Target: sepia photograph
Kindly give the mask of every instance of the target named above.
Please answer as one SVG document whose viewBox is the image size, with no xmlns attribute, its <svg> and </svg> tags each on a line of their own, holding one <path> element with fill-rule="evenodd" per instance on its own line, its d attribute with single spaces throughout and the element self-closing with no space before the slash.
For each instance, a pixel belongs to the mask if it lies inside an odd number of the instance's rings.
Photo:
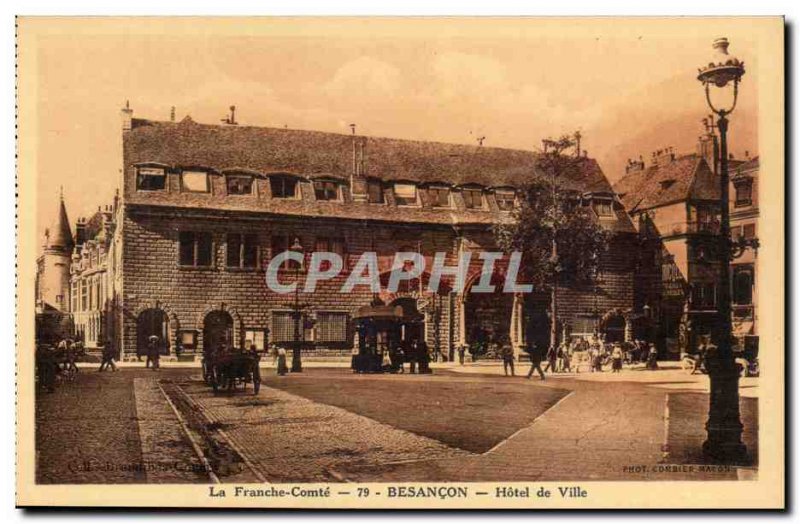
<svg viewBox="0 0 800 524">
<path fill-rule="evenodd" d="M 17 505 L 22 506 L 341 508 L 784 508 L 784 20 L 779 17 L 741 18 L 407 18 L 21 17 L 17 23 L 18 226 L 17 287 Z"/>
</svg>

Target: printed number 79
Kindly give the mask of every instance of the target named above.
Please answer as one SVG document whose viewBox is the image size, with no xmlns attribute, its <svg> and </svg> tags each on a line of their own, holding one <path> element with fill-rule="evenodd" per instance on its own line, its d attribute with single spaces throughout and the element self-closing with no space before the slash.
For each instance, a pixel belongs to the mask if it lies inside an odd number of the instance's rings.
<svg viewBox="0 0 800 524">
<path fill-rule="evenodd" d="M 369 488 L 363 488 L 359 487 L 361 488 L 357 488 L 357 496 L 360 497 L 368 497 L 370 492 L 369 493 Z"/>
</svg>

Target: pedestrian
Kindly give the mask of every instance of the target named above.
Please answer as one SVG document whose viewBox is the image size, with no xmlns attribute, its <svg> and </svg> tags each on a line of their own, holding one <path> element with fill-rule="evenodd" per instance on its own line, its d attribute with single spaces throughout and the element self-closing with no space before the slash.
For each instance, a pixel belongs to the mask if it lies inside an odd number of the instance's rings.
<svg viewBox="0 0 800 524">
<path fill-rule="evenodd" d="M 417 342 L 416 340 L 406 344 L 407 349 L 406 353 L 409 357 L 410 371 L 411 374 L 415 374 L 417 372 L 418 348 Z"/>
<path fill-rule="evenodd" d="M 277 349 L 277 374 L 280 376 L 286 375 L 288 371 L 287 362 L 287 353 L 285 348 L 280 345 Z"/>
<path fill-rule="evenodd" d="M 431 373 L 430 365 L 431 357 L 428 345 L 424 339 L 418 340 L 417 350 L 417 354 L 419 365 L 419 373 L 423 374 L 427 374 Z"/>
<path fill-rule="evenodd" d="M 465 358 L 466 348 L 464 344 L 460 344 L 458 348 L 458 354 L 459 364 L 463 366 L 465 362 Z"/>
<path fill-rule="evenodd" d="M 544 371 L 554 373 L 556 372 L 557 353 L 557 349 L 555 345 L 551 345 L 548 349 L 547 356 L 548 363 L 547 364 Z"/>
<path fill-rule="evenodd" d="M 103 348 L 102 355 L 102 360 L 98 371 L 101 372 L 109 368 L 109 367 L 115 372 L 118 370 L 114 362 L 115 352 L 112 346 L 112 342 L 109 338 L 106 342 Z"/>
<path fill-rule="evenodd" d="M 152 364 L 152 370 L 154 371 L 159 370 L 160 366 L 160 356 L 159 337 L 155 335 L 151 335 L 148 340 L 147 362 L 146 366 Z"/>
<path fill-rule="evenodd" d="M 654 344 L 650 342 L 647 360 L 647 369 L 654 370 L 658 369 L 657 359 L 658 353 L 656 348 Z"/>
<path fill-rule="evenodd" d="M 514 354 L 513 349 L 510 344 L 503 343 L 501 350 L 501 355 L 503 362 L 504 375 L 508 377 L 510 368 L 511 377 L 515 377 L 514 363 Z"/>
<path fill-rule="evenodd" d="M 615 343 L 612 350 L 611 354 L 612 364 L 612 372 L 618 373 L 622 370 L 623 353 L 622 349 L 619 343 Z"/>
<path fill-rule="evenodd" d="M 571 372 L 572 351 L 571 347 L 567 346 L 563 352 L 562 367 L 562 372 Z"/>
<path fill-rule="evenodd" d="M 353 373 L 359 373 L 359 358 L 360 348 L 356 344 L 351 351 L 351 368 Z M 277 358 L 277 353 L 275 353 L 275 358 L 273 364 Z"/>
<path fill-rule="evenodd" d="M 528 341 L 525 350 L 528 354 L 531 364 L 531 366 L 526 378 L 530 379 L 535 369 L 540 375 L 540 380 L 545 380 L 545 375 L 541 367 L 542 357 L 542 353 L 539 347 L 533 341 Z"/>
</svg>

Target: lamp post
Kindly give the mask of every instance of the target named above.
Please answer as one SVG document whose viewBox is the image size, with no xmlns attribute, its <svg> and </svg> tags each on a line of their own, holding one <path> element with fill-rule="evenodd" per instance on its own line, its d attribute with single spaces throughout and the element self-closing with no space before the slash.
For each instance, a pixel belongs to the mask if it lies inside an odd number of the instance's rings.
<svg viewBox="0 0 800 524">
<path fill-rule="evenodd" d="M 296 264 L 294 269 L 295 288 L 293 310 L 293 318 L 294 330 L 293 335 L 292 358 L 291 373 L 302 372 L 301 345 L 301 334 L 300 330 L 302 313 L 303 306 L 299 303 L 299 294 L 300 286 L 299 279 L 301 264 Z M 290 250 L 302 253 L 303 249 L 298 238 L 295 238 Z"/>
<path fill-rule="evenodd" d="M 745 72 L 744 63 L 728 53 L 729 41 L 725 38 L 718 38 L 713 42 L 714 57 L 708 64 L 698 70 L 698 80 L 704 85 L 707 104 L 718 117 L 717 126 L 720 136 L 720 226 L 718 238 L 719 284 L 717 305 L 718 315 L 712 331 L 712 338 L 717 349 L 708 356 L 707 365 L 710 382 L 709 418 L 706 424 L 707 438 L 703 445 L 703 453 L 713 460 L 724 463 L 741 463 L 746 457 L 746 449 L 741 440 L 742 428 L 739 405 L 739 369 L 734 360 L 732 344 L 731 291 L 730 262 L 748 246 L 748 242 L 741 238 L 733 241 L 730 236 L 728 157 L 727 146 L 728 117 L 736 106 L 739 83 Z M 716 107 L 712 101 L 712 88 L 720 92 L 732 84 L 732 101 L 729 108 Z"/>
</svg>

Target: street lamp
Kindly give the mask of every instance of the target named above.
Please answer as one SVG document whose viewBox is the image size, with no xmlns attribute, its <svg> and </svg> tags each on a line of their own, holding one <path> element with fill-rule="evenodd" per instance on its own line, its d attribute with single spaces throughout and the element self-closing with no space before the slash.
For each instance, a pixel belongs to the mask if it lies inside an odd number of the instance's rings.
<svg viewBox="0 0 800 524">
<path fill-rule="evenodd" d="M 717 125 L 720 136 L 720 204 L 719 257 L 720 269 L 716 324 L 712 330 L 712 336 L 717 350 L 708 356 L 707 365 L 710 382 L 709 418 L 706 424 L 707 438 L 703 445 L 704 454 L 718 462 L 729 463 L 742 462 L 746 456 L 746 449 L 741 440 L 743 426 L 740 420 L 739 395 L 739 369 L 734 360 L 732 349 L 731 288 L 730 263 L 742 238 L 735 243 L 730 239 L 729 184 L 727 140 L 728 116 L 736 106 L 739 83 L 745 72 L 744 63 L 728 53 L 729 41 L 725 38 L 718 38 L 713 43 L 714 57 L 708 64 L 698 70 L 698 80 L 703 84 L 708 105 L 718 118 Z M 712 101 L 711 90 L 722 92 L 732 84 L 732 101 L 729 108 L 717 108 Z"/>
<path fill-rule="evenodd" d="M 299 292 L 300 288 L 299 277 L 302 264 L 296 263 L 294 268 L 295 292 L 293 310 L 294 331 L 293 336 L 292 359 L 291 372 L 302 372 L 301 347 L 301 340 L 300 323 L 302 315 L 302 306 L 299 301 Z M 303 249 L 298 238 L 295 238 L 290 250 L 302 253 Z"/>
</svg>

